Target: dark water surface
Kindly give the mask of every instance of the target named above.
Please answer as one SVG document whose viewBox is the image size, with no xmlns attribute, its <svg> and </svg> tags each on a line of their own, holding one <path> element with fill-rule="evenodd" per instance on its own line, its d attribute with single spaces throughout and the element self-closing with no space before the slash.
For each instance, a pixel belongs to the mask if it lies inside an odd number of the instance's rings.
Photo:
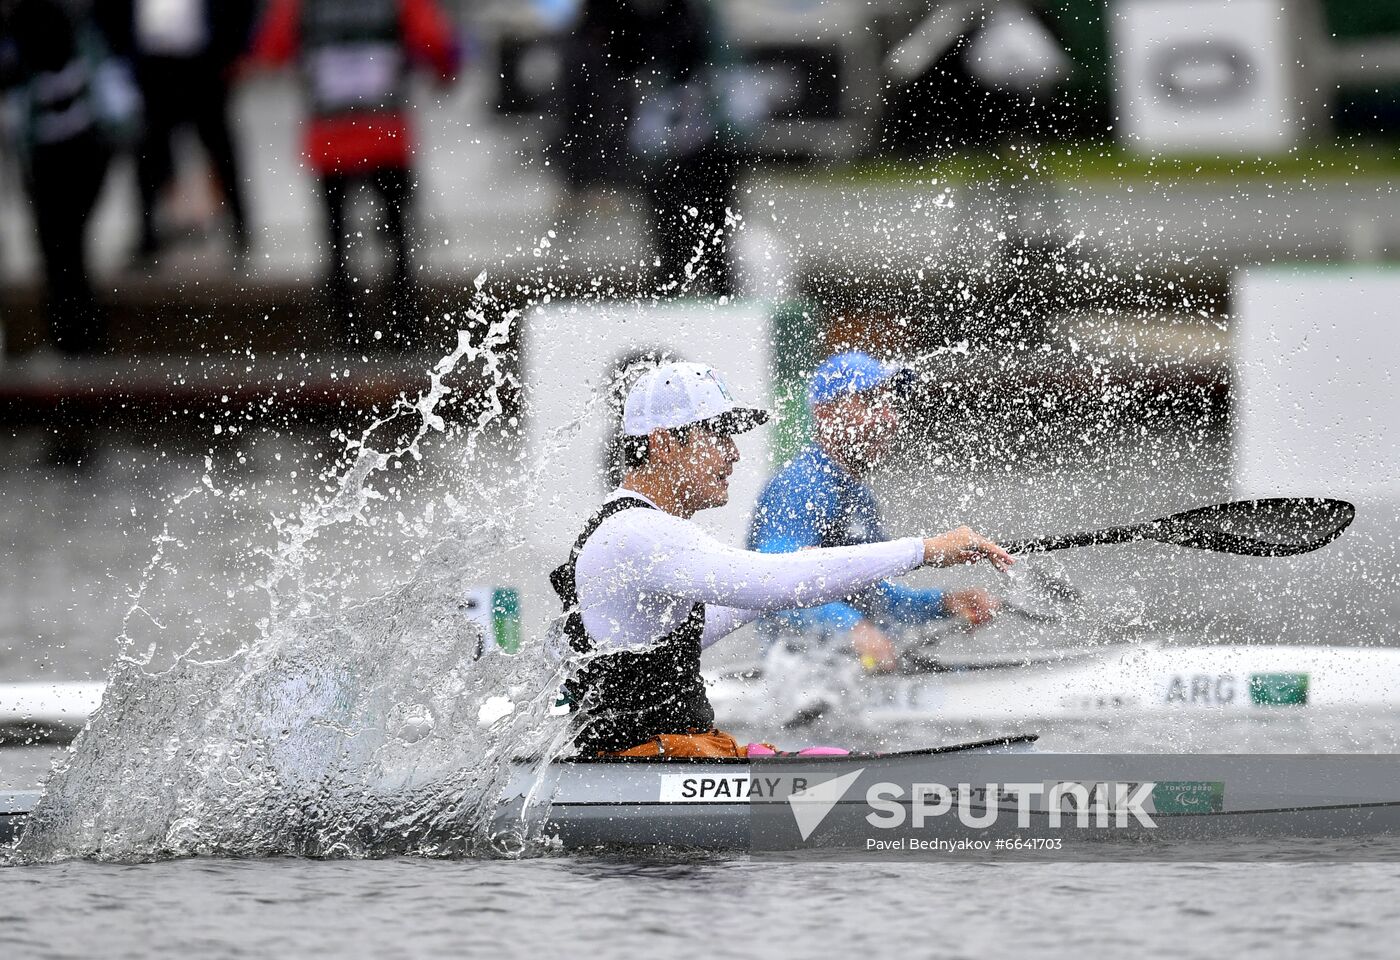
<svg viewBox="0 0 1400 960">
<path fill-rule="evenodd" d="M 984 957 L 994 955 L 1136 954 L 1180 957 L 1267 956 L 1393 957 L 1389 935 L 1400 920 L 1400 865 L 1182 864 L 927 865 L 778 864 L 726 859 L 660 862 L 582 858 L 505 862 L 341 862 L 190 860 L 135 866 L 78 863 L 0 872 L 0 948 L 6 956 L 38 957 L 192 955 L 223 957 L 331 955 L 355 957 L 446 956 L 842 956 Z"/>
</svg>

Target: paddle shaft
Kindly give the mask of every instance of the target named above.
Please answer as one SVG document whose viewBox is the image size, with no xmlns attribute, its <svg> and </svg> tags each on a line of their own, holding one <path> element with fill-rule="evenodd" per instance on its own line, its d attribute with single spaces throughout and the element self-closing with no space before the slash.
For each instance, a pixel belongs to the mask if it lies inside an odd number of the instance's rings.
<svg viewBox="0 0 1400 960">
<path fill-rule="evenodd" d="M 1012 541 L 1000 544 L 1006 551 L 1013 554 L 1038 553 L 1094 545 L 1119 544 L 1154 539 L 1151 535 L 1159 523 L 1150 522 L 1138 524 L 1104 528 L 1099 530 Z"/>
</svg>

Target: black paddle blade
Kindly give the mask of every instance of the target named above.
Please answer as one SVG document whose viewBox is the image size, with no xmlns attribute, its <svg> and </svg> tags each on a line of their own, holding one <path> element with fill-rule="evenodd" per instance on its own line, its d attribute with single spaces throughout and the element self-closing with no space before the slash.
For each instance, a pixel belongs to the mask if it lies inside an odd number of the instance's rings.
<svg viewBox="0 0 1400 960">
<path fill-rule="evenodd" d="M 1147 538 L 1177 545 L 1250 556 L 1271 557 L 1290 556 L 1314 551 L 1336 539 L 1354 519 L 1356 509 L 1350 502 L 1319 498 L 1273 498 L 1226 503 L 1192 510 L 1156 521 L 1147 532 Z"/>
</svg>

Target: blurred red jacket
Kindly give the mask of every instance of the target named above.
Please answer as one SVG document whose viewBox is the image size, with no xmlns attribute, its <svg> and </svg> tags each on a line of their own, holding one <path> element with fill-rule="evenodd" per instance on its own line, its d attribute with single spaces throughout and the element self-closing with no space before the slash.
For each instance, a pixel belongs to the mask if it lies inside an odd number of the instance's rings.
<svg viewBox="0 0 1400 960">
<path fill-rule="evenodd" d="M 412 154 L 407 87 L 409 69 L 416 65 L 430 69 L 441 83 L 453 79 L 461 56 L 449 18 L 435 0 L 273 0 L 254 37 L 250 56 L 257 63 L 280 65 L 296 60 L 301 66 L 312 114 L 304 136 L 307 160 L 319 174 L 358 174 L 385 168 L 408 168 Z"/>
</svg>

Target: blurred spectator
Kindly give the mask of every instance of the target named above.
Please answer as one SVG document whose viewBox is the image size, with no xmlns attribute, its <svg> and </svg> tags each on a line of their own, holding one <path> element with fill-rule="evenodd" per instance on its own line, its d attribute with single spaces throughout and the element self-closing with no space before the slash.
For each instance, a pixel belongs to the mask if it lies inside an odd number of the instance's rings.
<svg viewBox="0 0 1400 960">
<path fill-rule="evenodd" d="M 342 321 L 351 340 L 357 337 L 352 311 L 345 217 L 351 187 L 371 186 L 384 204 L 384 225 L 394 259 L 391 286 L 398 308 L 392 311 L 386 332 L 391 345 L 408 346 L 410 312 L 416 299 L 411 273 L 407 220 L 413 189 L 407 77 L 414 61 L 428 67 L 443 84 L 453 78 L 461 57 L 449 20 L 435 0 L 274 0 L 254 40 L 254 58 L 273 63 L 300 60 L 312 116 L 305 142 L 308 159 L 321 178 L 331 249 L 329 285 L 333 315 Z"/>
<path fill-rule="evenodd" d="M 60 0 L 10 0 L 2 5 L 5 86 L 13 88 L 18 104 L 15 141 L 20 154 L 24 182 L 32 206 L 44 271 L 49 342 L 66 354 L 98 353 L 106 349 L 106 322 L 93 294 L 87 268 L 86 227 L 100 192 L 114 146 L 134 135 L 141 105 L 128 71 L 109 54 L 109 46 L 86 9 Z"/>
<path fill-rule="evenodd" d="M 110 22 L 109 33 L 119 38 L 119 49 L 132 62 L 144 102 L 144 131 L 138 150 L 137 172 L 142 215 L 137 256 L 147 260 L 159 254 L 162 245 L 158 222 L 159 202 L 175 180 L 174 137 L 181 128 L 191 127 L 205 149 L 230 216 L 234 251 L 240 258 L 247 252 L 248 232 L 243 187 L 228 118 L 231 67 L 247 47 L 254 17 L 253 0 L 101 0 L 99 11 Z"/>
<path fill-rule="evenodd" d="M 602 188 L 632 186 L 638 177 L 625 137 L 633 102 L 625 83 L 641 61 L 640 41 L 626 30 L 630 21 L 628 0 L 586 0 L 579 21 L 564 43 L 562 75 L 565 79 L 562 102 L 565 126 L 559 146 L 560 162 L 565 187 L 572 193 Z"/>
<path fill-rule="evenodd" d="M 657 279 L 665 290 L 707 282 L 714 294 L 733 294 L 735 283 L 727 246 L 726 208 L 733 209 L 738 160 L 731 148 L 716 77 L 719 46 L 717 29 L 703 0 L 586 0 L 578 25 L 565 46 L 565 135 L 560 150 L 566 184 L 573 190 L 620 183 L 629 175 L 640 182 L 649 203 L 659 267 Z"/>
</svg>

